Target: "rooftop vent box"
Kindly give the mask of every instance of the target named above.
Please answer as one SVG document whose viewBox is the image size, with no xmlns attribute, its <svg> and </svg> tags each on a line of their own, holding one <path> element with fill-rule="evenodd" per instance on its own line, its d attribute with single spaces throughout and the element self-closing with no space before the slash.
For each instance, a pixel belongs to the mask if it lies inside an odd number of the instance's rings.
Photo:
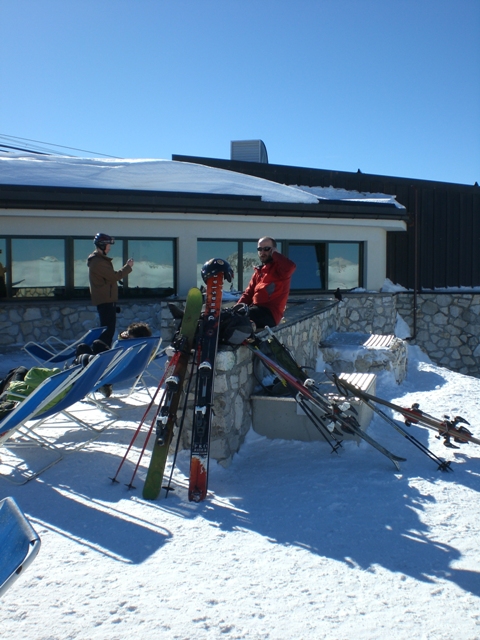
<svg viewBox="0 0 480 640">
<path fill-rule="evenodd" d="M 231 160 L 243 161 L 247 162 L 268 163 L 268 154 L 265 145 L 262 140 L 244 140 L 242 141 L 231 141 Z"/>
</svg>

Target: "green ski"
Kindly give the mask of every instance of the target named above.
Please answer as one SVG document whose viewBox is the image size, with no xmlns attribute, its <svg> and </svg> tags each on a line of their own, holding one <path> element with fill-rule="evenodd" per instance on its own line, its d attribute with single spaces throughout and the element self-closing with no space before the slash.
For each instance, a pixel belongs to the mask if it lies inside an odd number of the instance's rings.
<svg viewBox="0 0 480 640">
<path fill-rule="evenodd" d="M 182 392 L 190 355 L 194 342 L 203 303 L 203 297 L 201 291 L 197 288 L 192 288 L 188 293 L 183 317 L 178 336 L 175 338 L 174 347 L 179 354 L 177 362 L 173 372 L 165 381 L 166 388 L 163 403 L 159 410 L 156 425 L 155 439 L 150 462 L 143 490 L 143 497 L 148 500 L 154 500 L 158 498 L 161 490 L 165 467 L 176 421 L 177 411 Z"/>
</svg>

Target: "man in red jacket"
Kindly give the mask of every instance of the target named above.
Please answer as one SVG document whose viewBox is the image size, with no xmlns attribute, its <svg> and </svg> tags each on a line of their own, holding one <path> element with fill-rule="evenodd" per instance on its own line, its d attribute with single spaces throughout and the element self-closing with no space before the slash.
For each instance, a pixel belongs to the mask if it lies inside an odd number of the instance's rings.
<svg viewBox="0 0 480 640">
<path fill-rule="evenodd" d="M 246 304 L 249 308 L 249 317 L 255 323 L 257 331 L 267 326 L 272 327 L 278 325 L 282 318 L 285 310 L 289 294 L 291 277 L 296 268 L 295 263 L 284 256 L 277 250 L 276 241 L 269 237 L 259 239 L 257 249 L 262 265 L 256 266 L 249 284 L 237 304 Z"/>
</svg>

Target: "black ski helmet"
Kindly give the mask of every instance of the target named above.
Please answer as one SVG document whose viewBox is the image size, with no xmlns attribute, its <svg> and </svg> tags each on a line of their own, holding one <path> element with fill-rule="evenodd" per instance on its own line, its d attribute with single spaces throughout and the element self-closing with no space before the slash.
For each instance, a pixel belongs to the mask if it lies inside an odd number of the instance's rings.
<svg viewBox="0 0 480 640">
<path fill-rule="evenodd" d="M 115 238 L 103 233 L 97 233 L 95 237 L 94 238 L 93 243 L 102 250 L 104 251 L 106 247 L 107 243 L 113 245 L 115 242 Z"/>
<path fill-rule="evenodd" d="M 234 274 L 233 270 L 228 262 L 222 259 L 217 258 L 208 260 L 203 266 L 201 271 L 202 279 L 206 283 L 209 278 L 223 271 L 225 280 L 227 280 L 231 284 Z"/>
</svg>

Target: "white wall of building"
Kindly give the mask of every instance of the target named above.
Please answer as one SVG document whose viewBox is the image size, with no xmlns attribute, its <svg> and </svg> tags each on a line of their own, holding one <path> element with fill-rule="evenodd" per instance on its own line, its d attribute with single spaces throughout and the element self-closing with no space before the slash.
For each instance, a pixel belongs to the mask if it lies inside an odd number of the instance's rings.
<svg viewBox="0 0 480 640">
<path fill-rule="evenodd" d="M 0 226 L 2 235 L 31 236 L 93 236 L 100 231 L 114 236 L 127 237 L 177 238 L 177 251 L 178 293 L 183 296 L 196 281 L 197 273 L 197 238 L 255 240 L 264 236 L 272 236 L 279 240 L 316 241 L 348 241 L 365 243 L 365 287 L 370 290 L 379 290 L 383 284 L 386 276 L 386 231 L 405 231 L 405 223 L 397 220 L 328 219 L 319 218 L 259 216 L 203 214 L 73 211 L 0 210 Z"/>
</svg>

